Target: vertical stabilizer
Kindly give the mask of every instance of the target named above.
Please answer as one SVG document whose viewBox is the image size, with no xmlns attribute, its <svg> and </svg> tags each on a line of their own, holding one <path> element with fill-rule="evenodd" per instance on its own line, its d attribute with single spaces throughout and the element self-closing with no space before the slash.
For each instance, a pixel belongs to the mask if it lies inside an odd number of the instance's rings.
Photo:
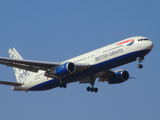
<svg viewBox="0 0 160 120">
<path fill-rule="evenodd" d="M 13 69 L 15 73 L 16 78 L 18 83 L 25 83 L 25 82 L 30 75 L 32 73 L 25 70 L 13 67 Z M 9 52 L 9 54 L 10 58 L 15 59 L 23 59 L 20 55 L 16 50 L 15 48 L 10 48 L 8 52 Z"/>
</svg>

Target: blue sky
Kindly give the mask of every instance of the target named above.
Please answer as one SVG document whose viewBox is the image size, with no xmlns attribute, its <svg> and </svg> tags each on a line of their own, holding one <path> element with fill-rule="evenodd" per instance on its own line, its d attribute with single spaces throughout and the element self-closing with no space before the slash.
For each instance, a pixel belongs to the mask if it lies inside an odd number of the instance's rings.
<svg viewBox="0 0 160 120">
<path fill-rule="evenodd" d="M 100 0 L 102 1 L 90 0 L 87 1 L 83 0 L 80 1 L 76 0 L 58 0 L 52 1 L 36 0 L 32 1 L 26 0 L 25 1 L 17 0 L 12 1 L 0 0 L 0 56 L 8 57 L 8 49 L 12 47 L 16 48 L 23 58 L 34 60 L 59 62 L 84 53 L 126 38 L 134 36 L 145 36 L 154 42 L 154 48 L 145 58 L 143 62 L 144 68 L 141 70 L 136 68 L 138 62 L 134 62 L 114 69 L 124 69 L 137 79 L 129 80 L 124 83 L 116 85 L 110 85 L 107 83 L 98 83 L 97 81 L 95 86 L 99 88 L 99 93 L 86 92 L 86 88 L 89 84 L 80 85 L 78 82 L 69 84 L 66 89 L 62 89 L 58 88 L 47 91 L 39 92 L 18 92 L 12 91 L 10 86 L 0 85 L 0 119 L 3 120 L 18 119 L 29 120 L 38 119 L 36 120 L 50 119 L 63 120 L 61 119 L 69 120 L 73 119 L 80 120 L 86 120 L 90 119 L 95 120 L 99 119 L 104 120 L 108 119 L 117 120 L 117 119 L 130 120 L 140 119 L 151 120 L 160 118 L 160 96 L 159 63 L 160 59 L 159 54 L 160 50 L 159 46 L 160 42 L 159 38 L 160 30 L 160 2 L 157 0 L 136 0 L 132 1 L 124 0 Z M 0 65 L 0 80 L 12 81 L 16 81 L 12 68 Z"/>
</svg>

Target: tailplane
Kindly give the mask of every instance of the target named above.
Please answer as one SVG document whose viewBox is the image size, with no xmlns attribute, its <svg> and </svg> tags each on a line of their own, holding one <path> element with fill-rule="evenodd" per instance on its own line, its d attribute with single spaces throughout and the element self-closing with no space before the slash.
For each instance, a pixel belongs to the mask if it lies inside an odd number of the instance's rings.
<svg viewBox="0 0 160 120">
<path fill-rule="evenodd" d="M 29 77 L 31 73 L 32 72 L 29 72 L 25 70 L 13 67 L 13 69 L 15 73 L 16 78 L 18 83 L 25 83 L 25 82 Z M 8 52 L 9 52 L 9 54 L 10 58 L 15 59 L 23 59 L 20 55 L 16 50 L 15 48 L 10 48 Z"/>
</svg>

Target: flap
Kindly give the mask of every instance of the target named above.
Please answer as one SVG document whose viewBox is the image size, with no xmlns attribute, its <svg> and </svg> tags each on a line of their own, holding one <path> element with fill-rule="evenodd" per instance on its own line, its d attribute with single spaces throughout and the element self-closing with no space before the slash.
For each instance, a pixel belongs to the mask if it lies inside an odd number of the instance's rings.
<svg viewBox="0 0 160 120">
<path fill-rule="evenodd" d="M 114 72 L 109 70 L 106 70 L 102 72 L 94 77 L 95 80 L 97 78 L 99 78 L 98 82 L 103 82 L 107 81 L 110 76 L 114 74 Z M 94 79 L 92 78 L 93 77 L 88 77 L 87 79 L 79 81 L 80 85 L 82 83 L 91 83 L 92 80 L 90 79 Z"/>
<path fill-rule="evenodd" d="M 91 83 L 91 80 L 83 80 L 79 81 L 80 85 L 82 83 Z"/>
<path fill-rule="evenodd" d="M 109 70 L 105 73 L 106 74 L 101 75 L 98 81 L 99 82 L 103 82 L 107 81 L 110 76 L 114 74 L 114 72 Z"/>
<path fill-rule="evenodd" d="M 73 73 L 77 73 L 85 70 L 90 67 L 90 64 L 86 63 L 80 63 L 82 64 L 77 63 L 79 64 L 75 63 L 76 69 L 77 70 Z"/>
</svg>

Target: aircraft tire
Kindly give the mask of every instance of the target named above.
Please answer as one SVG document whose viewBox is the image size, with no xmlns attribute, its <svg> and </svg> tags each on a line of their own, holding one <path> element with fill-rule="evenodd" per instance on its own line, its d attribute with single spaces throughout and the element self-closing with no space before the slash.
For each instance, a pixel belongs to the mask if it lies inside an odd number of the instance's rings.
<svg viewBox="0 0 160 120">
<path fill-rule="evenodd" d="M 96 94 L 98 92 L 98 88 L 96 88 L 94 90 Z"/>
<path fill-rule="evenodd" d="M 137 67 L 141 69 L 143 68 L 143 65 L 142 64 L 138 64 Z"/>
<path fill-rule="evenodd" d="M 94 87 L 92 87 L 91 90 L 92 93 L 94 91 Z"/>
<path fill-rule="evenodd" d="M 67 87 L 67 84 L 64 83 L 60 83 L 59 86 L 61 89 L 62 87 L 65 88 Z"/>
<path fill-rule="evenodd" d="M 98 92 L 98 88 L 91 87 L 87 87 L 87 91 L 89 92 L 89 91 L 97 93 Z"/>
<path fill-rule="evenodd" d="M 67 84 L 63 84 L 63 88 L 66 88 L 67 86 Z"/>
<path fill-rule="evenodd" d="M 91 89 L 90 87 L 87 87 L 87 88 L 88 93 Z"/>
</svg>

